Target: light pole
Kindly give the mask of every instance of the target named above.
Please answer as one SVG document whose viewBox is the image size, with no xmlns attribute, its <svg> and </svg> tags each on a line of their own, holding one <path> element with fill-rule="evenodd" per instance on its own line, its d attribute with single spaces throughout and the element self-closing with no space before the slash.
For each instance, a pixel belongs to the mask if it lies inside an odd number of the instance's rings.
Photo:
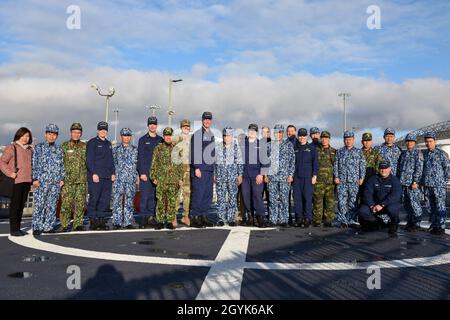
<svg viewBox="0 0 450 320">
<path fill-rule="evenodd" d="M 339 93 L 338 96 L 343 98 L 344 114 L 344 131 L 348 130 L 347 129 L 347 124 L 346 107 L 346 101 L 348 97 L 350 97 L 351 94 L 349 93 Z"/>
<path fill-rule="evenodd" d="M 162 108 L 158 105 L 152 105 L 150 106 L 146 106 L 144 107 L 148 109 L 152 112 L 152 116 L 155 116 L 156 115 L 156 111 L 157 109 L 161 109 Z"/>
<path fill-rule="evenodd" d="M 120 110 L 117 108 L 112 111 L 115 113 L 115 129 L 114 138 L 116 144 L 118 140 L 117 139 L 118 120 L 118 117 Z"/>
<path fill-rule="evenodd" d="M 101 93 L 100 88 L 94 83 L 90 86 L 94 89 L 95 89 L 100 96 L 106 97 L 106 109 L 105 122 L 108 122 L 109 108 L 109 100 L 115 93 L 115 89 L 112 87 L 110 88 L 108 93 L 107 94 Z"/>
<path fill-rule="evenodd" d="M 168 110 L 168 126 L 171 127 L 171 124 L 172 116 L 175 112 L 172 109 L 172 83 L 184 81 L 182 79 L 178 79 L 174 80 L 173 79 L 169 79 L 169 93 Z"/>
</svg>

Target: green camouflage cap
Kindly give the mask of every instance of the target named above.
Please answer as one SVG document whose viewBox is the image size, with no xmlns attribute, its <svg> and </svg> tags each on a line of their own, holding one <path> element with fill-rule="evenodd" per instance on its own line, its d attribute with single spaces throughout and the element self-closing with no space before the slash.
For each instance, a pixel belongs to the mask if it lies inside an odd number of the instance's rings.
<svg viewBox="0 0 450 320">
<path fill-rule="evenodd" d="M 321 138 L 331 138 L 331 136 L 330 132 L 326 131 L 322 131 L 320 137 Z"/>
<path fill-rule="evenodd" d="M 373 137 L 372 139 L 372 134 L 369 132 L 365 132 L 367 133 L 363 133 L 362 137 L 362 141 L 372 141 Z"/>
<path fill-rule="evenodd" d="M 180 123 L 180 128 L 184 127 L 185 126 L 189 126 L 190 128 L 191 124 L 190 120 L 186 119 L 183 119 Z"/>
<path fill-rule="evenodd" d="M 166 127 L 163 131 L 163 135 L 166 136 L 172 136 L 173 134 L 173 129 L 170 127 Z"/>
</svg>

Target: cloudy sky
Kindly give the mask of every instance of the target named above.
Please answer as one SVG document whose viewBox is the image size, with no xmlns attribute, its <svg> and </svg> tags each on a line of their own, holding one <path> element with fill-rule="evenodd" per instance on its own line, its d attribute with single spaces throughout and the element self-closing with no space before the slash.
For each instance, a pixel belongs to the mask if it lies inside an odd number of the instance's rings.
<svg viewBox="0 0 450 320">
<path fill-rule="evenodd" d="M 9 142 L 15 130 L 22 125 L 29 126 L 40 140 L 46 123 L 57 123 L 62 129 L 61 139 L 66 139 L 71 122 L 80 122 L 84 125 L 86 138 L 95 134 L 96 123 L 104 118 L 104 102 L 90 86 L 94 81 L 105 91 L 112 86 L 116 88 L 116 94 L 111 101 L 111 107 L 121 109 L 119 127 L 129 126 L 140 135 L 144 132 L 149 113 L 143 106 L 153 104 L 161 105 L 158 115 L 162 126 L 167 123 L 168 79 L 183 78 L 173 88 L 174 121 L 177 125 L 183 117 L 198 121 L 203 110 L 212 111 L 217 130 L 228 124 L 236 128 L 246 128 L 250 122 L 271 125 L 278 123 L 309 127 L 315 125 L 328 130 L 340 141 L 343 125 L 343 107 L 338 92 L 350 92 L 347 123 L 359 132 L 370 130 L 379 135 L 382 128 L 389 126 L 399 129 L 399 136 L 409 130 L 450 118 L 450 2 L 401 0 L 381 1 L 232 0 L 226 1 L 175 0 L 161 1 L 1 0 L 0 8 L 0 145 Z M 80 29 L 67 29 L 67 9 L 71 4 L 80 7 Z M 371 5 L 379 6 L 381 14 L 381 29 L 369 29 L 367 8 Z"/>
</svg>

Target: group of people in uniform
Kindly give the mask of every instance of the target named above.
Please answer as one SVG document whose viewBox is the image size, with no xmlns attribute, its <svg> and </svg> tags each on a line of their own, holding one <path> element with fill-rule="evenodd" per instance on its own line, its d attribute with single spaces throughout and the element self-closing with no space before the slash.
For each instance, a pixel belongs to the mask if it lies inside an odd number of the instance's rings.
<svg viewBox="0 0 450 320">
<path fill-rule="evenodd" d="M 430 212 L 431 232 L 438 235 L 444 233 L 446 218 L 446 189 L 450 176 L 450 166 L 448 155 L 436 146 L 436 134 L 428 131 L 424 137 L 426 150 L 416 150 L 417 137 L 409 133 L 406 138 L 406 150 L 401 150 L 395 143 L 395 130 L 388 128 L 384 131 L 384 143 L 376 147 L 372 146 L 372 134 L 368 132 L 362 135 L 362 148 L 355 147 L 355 133 L 346 130 L 343 136 L 344 146 L 337 150 L 331 146 L 331 133 L 314 127 L 310 130 L 277 124 L 273 128 L 271 137 L 269 128 L 264 126 L 262 138 L 258 138 L 258 124 L 250 124 L 246 135 L 235 138 L 235 129 L 226 126 L 222 132 L 222 139 L 216 139 L 211 129 L 212 112 L 203 112 L 202 127 L 192 134 L 190 120 L 183 120 L 180 124 L 181 134 L 174 136 L 172 127 L 164 128 L 162 137 L 157 134 L 158 120 L 153 115 L 147 119 L 148 132 L 140 138 L 137 147 L 131 143 L 133 132 L 128 127 L 120 130 L 121 142 L 113 147 L 107 137 L 109 125 L 105 122 L 98 123 L 96 136 L 85 143 L 81 141 L 83 127 L 78 123 L 71 124 L 70 139 L 59 147 L 56 143 L 60 128 L 51 123 L 46 128 L 45 141 L 37 145 L 33 150 L 32 171 L 34 190 L 33 233 L 82 231 L 85 208 L 90 221 L 90 230 L 108 230 L 106 219 L 109 215 L 112 200 L 112 227 L 134 229 L 134 197 L 139 187 L 139 228 L 173 229 L 177 227 L 177 214 L 181 203 L 183 208 L 182 224 L 199 228 L 213 225 L 208 219 L 215 183 L 217 198 L 218 220 L 217 225 L 237 225 L 315 227 L 353 227 L 359 225 L 367 231 L 387 226 L 391 235 L 396 235 L 402 204 L 407 213 L 406 231 L 414 231 L 419 228 L 422 217 L 422 194 Z M 54 230 L 58 198 L 61 198 L 60 227 Z M 72 213 L 74 222 L 70 227 Z"/>
</svg>

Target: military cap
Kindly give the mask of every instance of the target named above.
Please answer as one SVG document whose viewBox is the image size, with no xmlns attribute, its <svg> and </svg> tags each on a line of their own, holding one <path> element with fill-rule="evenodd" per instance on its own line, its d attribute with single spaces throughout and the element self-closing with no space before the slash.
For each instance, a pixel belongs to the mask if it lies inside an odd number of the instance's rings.
<svg viewBox="0 0 450 320">
<path fill-rule="evenodd" d="M 123 136 L 132 136 L 133 134 L 131 129 L 129 128 L 122 128 L 120 132 L 120 135 Z"/>
<path fill-rule="evenodd" d="M 433 131 L 429 131 L 425 133 L 424 138 L 425 139 L 430 138 L 436 140 L 436 133 Z"/>
<path fill-rule="evenodd" d="M 209 112 L 205 111 L 207 112 L 203 112 L 202 116 L 202 120 L 203 120 L 207 119 L 212 120 L 212 114 L 213 113 Z"/>
<path fill-rule="evenodd" d="M 298 134 L 299 138 L 301 136 L 308 136 L 308 132 L 307 129 L 303 128 L 301 128 L 298 130 Z"/>
<path fill-rule="evenodd" d="M 326 131 L 322 131 L 320 137 L 323 138 L 331 138 L 331 136 L 330 132 Z"/>
<path fill-rule="evenodd" d="M 390 162 L 385 160 L 381 161 L 379 165 L 379 169 L 385 169 L 390 168 Z"/>
<path fill-rule="evenodd" d="M 367 132 L 363 133 L 362 137 L 362 141 L 372 141 L 373 139 L 372 134 L 370 132 Z"/>
<path fill-rule="evenodd" d="M 412 141 L 417 142 L 417 138 L 415 134 L 411 133 L 410 133 L 406 135 L 405 140 L 406 141 Z"/>
<path fill-rule="evenodd" d="M 229 135 L 233 135 L 233 131 L 232 127 L 227 126 L 227 127 L 224 128 L 222 134 L 223 132 L 223 136 Z"/>
<path fill-rule="evenodd" d="M 183 119 L 180 123 L 180 128 L 187 126 L 189 126 L 190 128 L 191 124 L 190 120 L 186 119 Z"/>
<path fill-rule="evenodd" d="M 74 130 L 78 130 L 82 131 L 82 125 L 79 123 L 73 123 L 70 128 L 70 131 Z"/>
<path fill-rule="evenodd" d="M 349 130 L 345 131 L 343 136 L 345 140 L 345 138 L 353 138 L 354 136 L 354 132 L 352 131 L 347 131 Z"/>
<path fill-rule="evenodd" d="M 104 130 L 108 131 L 108 123 L 103 121 L 99 122 L 97 126 L 97 130 Z"/>
<path fill-rule="evenodd" d="M 284 126 L 281 124 L 276 124 L 274 127 L 274 131 L 275 133 L 280 132 L 284 132 Z"/>
<path fill-rule="evenodd" d="M 173 129 L 170 127 L 166 127 L 163 131 L 163 135 L 166 136 L 172 136 L 173 132 Z"/>
<path fill-rule="evenodd" d="M 152 125 L 150 124 L 156 125 L 158 124 L 158 120 L 157 117 L 153 116 L 151 116 L 148 118 L 147 125 Z"/>
<path fill-rule="evenodd" d="M 310 128 L 310 135 L 320 133 L 320 131 L 318 127 L 314 127 Z"/>
<path fill-rule="evenodd" d="M 395 133 L 395 129 L 391 128 L 386 128 L 384 132 L 384 136 L 385 136 L 390 134 L 395 135 L 396 131 Z"/>
<path fill-rule="evenodd" d="M 59 129 L 57 125 L 55 124 L 48 124 L 46 127 L 46 133 L 53 133 L 57 134 L 59 133 Z"/>
<path fill-rule="evenodd" d="M 249 124 L 248 129 L 249 130 L 253 130 L 257 132 L 258 130 L 258 125 L 253 123 L 251 124 Z"/>
</svg>

